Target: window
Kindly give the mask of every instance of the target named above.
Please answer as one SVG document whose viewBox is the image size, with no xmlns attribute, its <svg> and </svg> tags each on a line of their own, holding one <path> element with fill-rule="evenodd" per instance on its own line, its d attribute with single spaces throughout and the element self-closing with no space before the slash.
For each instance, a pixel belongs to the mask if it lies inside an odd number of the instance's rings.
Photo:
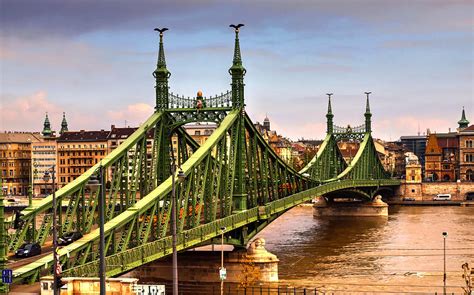
<svg viewBox="0 0 474 295">
<path fill-rule="evenodd" d="M 465 162 L 474 162 L 474 155 L 472 154 L 465 154 Z"/>
<path fill-rule="evenodd" d="M 195 131 L 195 135 L 199 135 L 197 136 L 201 135 L 200 131 L 196 130 L 198 131 Z"/>
</svg>

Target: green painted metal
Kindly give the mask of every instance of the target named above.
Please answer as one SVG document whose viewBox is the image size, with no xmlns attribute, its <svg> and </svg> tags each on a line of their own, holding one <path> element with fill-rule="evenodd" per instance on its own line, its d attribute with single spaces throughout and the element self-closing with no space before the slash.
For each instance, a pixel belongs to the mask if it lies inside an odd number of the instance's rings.
<svg viewBox="0 0 474 295">
<path fill-rule="evenodd" d="M 343 157 L 337 145 L 337 141 L 332 133 L 328 133 L 325 138 L 318 151 L 314 158 L 299 172 L 302 174 L 309 174 L 311 178 L 319 181 L 323 181 L 337 177 L 340 173 L 344 171 L 348 166 Z"/>
<path fill-rule="evenodd" d="M 297 172 L 280 159 L 257 130 L 245 111 L 243 79 L 246 71 L 242 64 L 239 40 L 239 26 L 235 26 L 235 43 L 233 63 L 229 71 L 232 77 L 232 91 L 219 96 L 188 98 L 181 97 L 168 93 L 168 80 L 170 76 L 164 56 L 163 33 L 166 29 L 157 29 L 160 33 L 160 40 L 157 67 L 154 73 L 156 85 L 156 112 L 121 145 L 101 161 L 111 185 L 106 190 L 107 204 L 105 231 L 107 255 L 107 276 L 114 276 L 171 253 L 170 221 L 171 211 L 171 195 L 170 156 L 175 157 L 175 147 L 178 165 L 187 177 L 176 186 L 178 216 L 178 251 L 208 242 L 221 234 L 220 227 L 226 226 L 226 240 L 242 247 L 258 232 L 288 209 L 315 196 L 342 190 L 353 191 L 359 190 L 365 194 L 371 195 L 382 186 L 392 186 L 400 183 L 389 179 L 381 167 L 369 132 L 365 133 L 360 149 L 349 166 L 345 163 L 337 146 L 337 140 L 349 134 L 348 130 L 333 125 L 330 101 L 328 107 L 328 134 L 316 156 L 302 171 Z M 99 231 L 95 229 L 98 191 L 95 195 L 88 192 L 85 185 L 98 164 L 57 192 L 57 197 L 68 202 L 64 221 L 63 232 L 79 228 L 84 234 L 83 238 L 59 250 L 60 259 L 65 262 L 65 275 L 96 275 Z M 204 121 L 216 122 L 218 127 L 200 148 L 182 128 L 183 123 Z M 14 270 L 15 282 L 36 280 L 42 271 L 52 266 L 52 254 Z M 22 219 L 28 222 L 36 215 L 47 213 L 51 206 L 51 196 L 39 203 L 24 210 Z M 49 236 L 50 224 L 47 217 L 37 234 L 43 244 Z M 16 231 L 10 248 L 14 249 L 26 236 L 26 226 Z"/>
<path fill-rule="evenodd" d="M 385 179 L 390 178 L 390 174 L 384 170 L 384 168 L 377 154 L 374 143 L 373 144 L 373 139 L 370 133 L 367 133 L 364 138 L 363 142 L 361 143 L 358 151 L 354 158 L 344 171 L 334 178 L 326 181 L 332 181 L 342 179 Z"/>
<path fill-rule="evenodd" d="M 268 220 L 272 216 L 278 215 L 297 205 L 312 199 L 315 196 L 322 195 L 334 191 L 354 187 L 366 187 L 389 186 L 399 185 L 399 181 L 393 180 L 381 179 L 379 180 L 345 180 L 325 184 L 281 199 L 270 202 L 264 206 L 252 208 L 212 222 L 181 232 L 178 236 L 177 247 L 178 251 L 193 247 L 213 238 L 220 236 L 221 232 L 220 227 L 226 227 L 225 232 L 231 232 L 252 223 Z M 107 271 L 107 276 L 111 277 L 120 275 L 149 262 L 156 260 L 171 254 L 172 250 L 171 245 L 171 237 L 170 236 L 136 247 L 132 249 L 106 257 Z M 69 276 L 88 276 L 92 273 L 97 273 L 98 267 L 98 261 L 94 261 L 87 264 L 65 271 L 64 275 Z M 253 233 L 251 238 L 257 233 Z"/>
</svg>

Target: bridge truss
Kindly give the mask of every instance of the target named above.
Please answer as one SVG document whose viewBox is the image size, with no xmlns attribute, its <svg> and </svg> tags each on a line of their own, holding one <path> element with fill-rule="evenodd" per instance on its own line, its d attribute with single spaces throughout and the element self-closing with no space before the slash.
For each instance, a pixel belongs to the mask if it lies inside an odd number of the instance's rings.
<svg viewBox="0 0 474 295">
<path fill-rule="evenodd" d="M 80 231 L 84 234 L 83 238 L 58 250 L 65 276 L 97 276 L 99 235 L 97 212 L 99 191 L 94 193 L 88 190 L 86 183 L 101 165 L 111 186 L 104 187 L 106 196 L 105 240 L 107 276 L 115 276 L 171 253 L 171 217 L 172 188 L 171 165 L 174 160 L 186 176 L 176 187 L 178 251 L 207 243 L 221 234 L 221 227 L 226 226 L 225 243 L 243 246 L 270 222 L 289 209 L 316 196 L 342 190 L 361 189 L 374 193 L 379 187 L 399 185 L 398 181 L 390 180 L 377 156 L 370 132 L 370 116 L 366 115 L 365 130 L 358 153 L 349 165 L 345 162 L 337 146 L 337 139 L 350 132 L 334 132 L 330 100 L 328 114 L 328 133 L 317 154 L 302 171 L 297 172 L 280 159 L 259 133 L 245 111 L 244 96 L 244 76 L 246 71 L 242 64 L 238 29 L 236 29 L 233 64 L 229 70 L 232 78 L 232 90 L 206 99 L 199 94 L 193 98 L 186 98 L 168 92 L 169 71 L 166 66 L 162 32 L 160 38 L 157 68 L 153 74 L 156 81 L 156 111 L 123 143 L 100 162 L 76 179 L 56 192 L 59 203 L 67 203 L 66 213 L 59 216 L 59 232 Z M 10 235 L 8 249 L 13 252 L 26 240 L 34 240 L 44 244 L 51 239 L 52 211 L 52 195 L 40 202 L 23 210 L 19 227 Z M 33 282 L 43 275 L 49 274 L 53 263 L 53 255 L 48 255 L 14 270 L 14 282 Z M 203 121 L 214 122 L 219 126 L 201 147 L 183 129 L 184 124 Z M 42 220 L 41 226 L 36 228 L 36 219 Z"/>
</svg>

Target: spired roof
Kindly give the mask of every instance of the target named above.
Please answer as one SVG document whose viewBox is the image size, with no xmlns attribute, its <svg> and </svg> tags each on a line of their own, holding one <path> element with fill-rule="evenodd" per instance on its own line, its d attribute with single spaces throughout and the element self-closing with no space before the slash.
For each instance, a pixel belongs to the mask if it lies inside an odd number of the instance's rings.
<svg viewBox="0 0 474 295">
<path fill-rule="evenodd" d="M 43 130 L 42 132 L 43 136 L 47 137 L 52 135 L 52 132 L 50 122 L 48 117 L 48 113 L 47 112 L 45 118 L 44 123 Z"/>
<path fill-rule="evenodd" d="M 61 124 L 61 128 L 60 133 L 61 134 L 67 131 L 68 131 L 68 126 L 65 115 L 65 112 L 63 112 L 63 116 Z"/>
<path fill-rule="evenodd" d="M 464 107 L 463 107 L 461 119 L 458 121 L 459 127 L 460 128 L 464 128 L 468 127 L 469 123 L 470 122 L 466 119 Z"/>
</svg>

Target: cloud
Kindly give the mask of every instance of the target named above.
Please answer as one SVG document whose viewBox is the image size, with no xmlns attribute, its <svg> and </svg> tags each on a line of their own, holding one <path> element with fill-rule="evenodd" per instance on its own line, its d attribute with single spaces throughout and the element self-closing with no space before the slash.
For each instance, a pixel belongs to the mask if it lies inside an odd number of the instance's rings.
<svg viewBox="0 0 474 295">
<path fill-rule="evenodd" d="M 2 115 L 0 130 L 21 131 L 41 131 L 42 129 L 45 116 L 45 113 L 48 112 L 53 129 L 54 129 L 54 125 L 59 126 L 60 119 L 62 114 L 62 108 L 48 100 L 46 91 L 39 91 L 29 95 L 16 97 L 5 95 L 0 96 L 2 103 L 0 107 L 0 112 Z"/>
<path fill-rule="evenodd" d="M 4 0 L 2 4 L 3 15 L 0 19 L 4 34 L 13 35 L 21 35 L 28 38 L 40 38 L 42 34 L 57 36 L 72 37 L 93 32 L 108 30 L 115 31 L 149 28 L 162 24 L 178 30 L 205 30 L 209 28 L 220 28 L 224 31 L 231 19 L 257 28 L 280 28 L 284 31 L 297 30 L 313 33 L 317 31 L 327 31 L 356 22 L 375 29 L 385 29 L 408 32 L 442 30 L 470 30 L 473 24 L 472 13 L 472 1 L 447 1 L 443 0 L 421 1 L 402 0 L 398 1 L 353 0 L 313 1 L 296 0 L 292 1 L 281 0 L 256 2 L 251 0 L 235 2 L 203 1 L 184 0 L 178 1 L 167 0 L 163 1 L 140 0 L 134 1 L 119 0 L 115 1 L 95 1 L 91 0 L 69 1 L 46 0 L 42 1 L 28 0 Z"/>
<path fill-rule="evenodd" d="M 373 123 L 374 136 L 387 140 L 398 140 L 401 135 L 415 135 L 419 132 L 425 135 L 428 128 L 432 132 L 444 133 L 455 130 L 454 126 L 455 122 L 448 120 L 450 119 L 432 117 L 426 114 L 421 114 L 417 116 L 413 115 L 409 115 L 387 118 L 380 118 Z"/>
<path fill-rule="evenodd" d="M 122 126 L 122 123 L 127 122 L 126 125 L 131 126 L 137 126 L 142 123 L 154 112 L 154 108 L 150 105 L 145 103 L 137 103 L 126 106 L 125 110 L 113 110 L 107 111 L 107 118 L 118 126 Z"/>
</svg>

